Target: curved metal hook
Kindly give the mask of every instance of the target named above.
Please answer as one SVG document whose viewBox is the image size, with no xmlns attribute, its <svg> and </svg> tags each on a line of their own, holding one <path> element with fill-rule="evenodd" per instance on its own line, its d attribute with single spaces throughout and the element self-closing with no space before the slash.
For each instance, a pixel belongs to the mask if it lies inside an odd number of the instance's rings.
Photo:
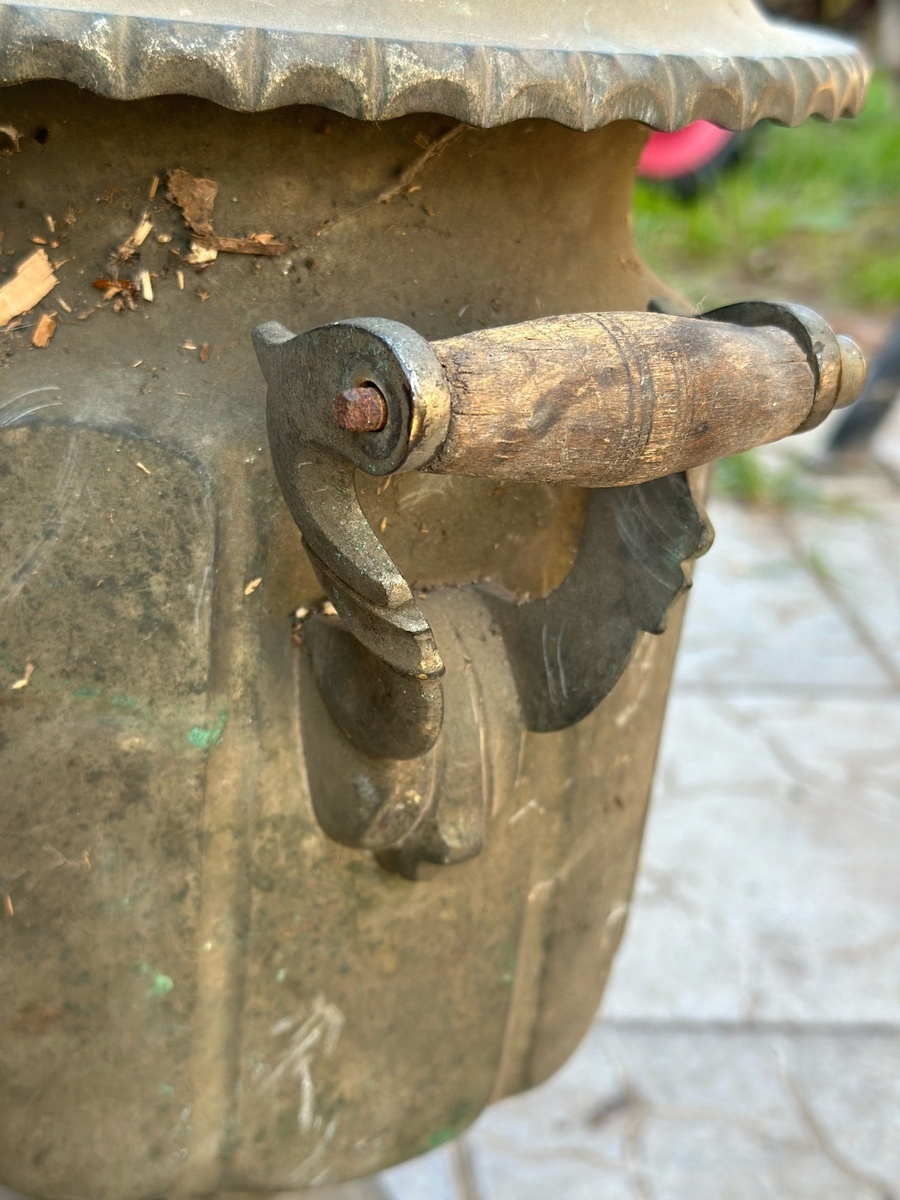
<svg viewBox="0 0 900 1200">
<path fill-rule="evenodd" d="M 427 462 L 445 435 L 450 403 L 443 372 L 428 342 L 405 326 L 387 320 L 373 319 L 327 325 L 297 336 L 275 321 L 256 327 L 253 337 L 258 358 L 269 387 L 267 411 L 269 439 L 276 475 L 289 508 L 304 537 L 321 584 L 351 633 L 366 647 L 401 675 L 427 680 L 439 679 L 444 669 L 432 632 L 406 581 L 365 518 L 355 487 L 356 468 L 380 477 Z M 334 419 L 332 400 L 346 388 L 374 385 L 386 399 L 387 417 L 383 429 L 355 435 L 341 428 Z"/>
</svg>

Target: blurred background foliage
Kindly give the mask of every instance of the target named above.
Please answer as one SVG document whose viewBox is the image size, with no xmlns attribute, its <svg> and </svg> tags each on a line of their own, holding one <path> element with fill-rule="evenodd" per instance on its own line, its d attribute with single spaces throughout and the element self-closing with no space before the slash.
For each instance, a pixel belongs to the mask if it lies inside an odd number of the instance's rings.
<svg viewBox="0 0 900 1200">
<path fill-rule="evenodd" d="M 829 124 L 814 120 L 792 130 L 765 122 L 741 137 L 731 162 L 690 182 L 693 193 L 687 197 L 669 185 L 638 181 L 634 202 L 634 238 L 643 259 L 663 280 L 677 282 L 678 290 L 701 310 L 757 296 L 809 303 L 839 325 L 878 323 L 900 307 L 900 83 L 884 71 L 875 74 L 866 106 L 860 117 Z M 753 505 L 774 508 L 842 507 L 807 471 L 801 453 L 781 455 L 774 463 L 760 450 L 719 462 L 714 487 L 719 494 Z"/>
<path fill-rule="evenodd" d="M 635 240 L 643 258 L 665 280 L 677 280 L 680 291 L 702 308 L 760 295 L 804 301 L 826 307 L 900 308 L 900 105 L 895 85 L 883 74 L 876 74 L 863 115 L 831 125 L 813 120 L 793 130 L 766 123 L 750 132 L 734 162 L 713 178 L 702 181 L 694 199 L 683 199 L 666 187 L 639 182 L 634 203 Z"/>
</svg>

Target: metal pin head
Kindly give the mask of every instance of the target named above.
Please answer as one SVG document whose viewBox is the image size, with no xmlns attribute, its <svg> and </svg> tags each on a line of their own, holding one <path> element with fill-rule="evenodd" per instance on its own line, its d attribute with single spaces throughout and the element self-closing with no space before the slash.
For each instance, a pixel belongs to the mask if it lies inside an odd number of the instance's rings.
<svg viewBox="0 0 900 1200">
<path fill-rule="evenodd" d="M 373 384 L 347 388 L 335 396 L 333 403 L 333 416 L 338 427 L 348 432 L 355 433 L 378 432 L 384 429 L 388 420 L 388 404 L 382 392 Z"/>
</svg>

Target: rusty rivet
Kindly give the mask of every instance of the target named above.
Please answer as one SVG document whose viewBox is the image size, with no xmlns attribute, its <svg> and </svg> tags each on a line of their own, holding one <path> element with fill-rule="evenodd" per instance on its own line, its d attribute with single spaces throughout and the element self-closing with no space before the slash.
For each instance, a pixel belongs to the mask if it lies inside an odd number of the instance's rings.
<svg viewBox="0 0 900 1200">
<path fill-rule="evenodd" d="M 380 431 L 386 427 L 388 416 L 387 401 L 379 389 L 373 385 L 347 388 L 336 396 L 333 403 L 333 414 L 336 424 L 342 429 L 355 434 Z"/>
</svg>

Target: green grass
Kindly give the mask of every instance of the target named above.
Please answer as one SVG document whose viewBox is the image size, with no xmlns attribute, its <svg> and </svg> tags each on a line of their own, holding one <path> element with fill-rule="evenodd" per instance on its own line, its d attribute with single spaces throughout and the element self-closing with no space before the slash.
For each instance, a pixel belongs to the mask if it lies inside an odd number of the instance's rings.
<svg viewBox="0 0 900 1200">
<path fill-rule="evenodd" d="M 716 493 L 744 503 L 762 507 L 782 509 L 819 507 L 822 503 L 821 490 L 813 486 L 799 464 L 793 462 L 777 468 L 769 467 L 753 451 L 723 459 L 717 464 L 713 486 Z"/>
<path fill-rule="evenodd" d="M 830 125 L 813 120 L 794 130 L 766 124 L 751 135 L 741 159 L 700 193 L 695 201 L 683 201 L 666 190 L 639 183 L 635 198 L 635 237 L 644 260 L 666 281 L 706 308 L 753 294 L 877 308 L 900 306 L 900 105 L 883 78 L 875 76 L 866 108 L 859 118 Z"/>
<path fill-rule="evenodd" d="M 753 507 L 782 511 L 801 510 L 823 512 L 842 515 L 867 516 L 867 511 L 854 499 L 824 487 L 818 477 L 810 474 L 801 458 L 792 458 L 777 464 L 768 463 L 754 450 L 717 461 L 712 485 L 714 493 Z"/>
</svg>

